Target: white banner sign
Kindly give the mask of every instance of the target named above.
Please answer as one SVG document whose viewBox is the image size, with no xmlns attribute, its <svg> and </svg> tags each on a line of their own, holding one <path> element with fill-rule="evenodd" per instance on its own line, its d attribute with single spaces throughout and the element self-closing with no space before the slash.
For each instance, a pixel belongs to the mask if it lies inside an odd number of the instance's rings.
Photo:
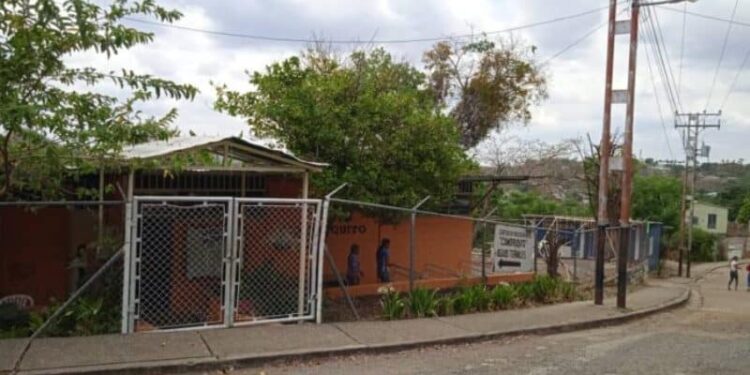
<svg viewBox="0 0 750 375">
<path fill-rule="evenodd" d="M 530 272 L 533 268 L 533 256 L 534 248 L 533 233 L 525 228 L 497 224 L 495 228 L 494 245 L 492 254 L 493 272 L 497 273 L 506 272 Z"/>
</svg>

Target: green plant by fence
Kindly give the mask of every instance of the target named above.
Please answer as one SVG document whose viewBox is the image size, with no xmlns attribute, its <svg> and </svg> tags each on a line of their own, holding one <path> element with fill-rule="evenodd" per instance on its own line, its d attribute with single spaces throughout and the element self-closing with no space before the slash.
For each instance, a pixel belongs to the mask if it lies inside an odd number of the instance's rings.
<svg viewBox="0 0 750 375">
<path fill-rule="evenodd" d="M 385 286 L 380 289 L 381 299 L 382 317 L 387 320 L 406 318 L 418 318 L 436 316 L 457 315 L 478 312 L 505 310 L 525 306 L 573 301 L 580 298 L 573 283 L 562 280 L 545 275 L 535 276 L 532 282 L 513 284 L 503 284 L 490 288 L 480 285 L 463 287 L 456 290 L 443 293 L 439 291 L 422 288 L 416 288 L 413 292 L 406 294 L 400 294 L 391 287 Z"/>
</svg>

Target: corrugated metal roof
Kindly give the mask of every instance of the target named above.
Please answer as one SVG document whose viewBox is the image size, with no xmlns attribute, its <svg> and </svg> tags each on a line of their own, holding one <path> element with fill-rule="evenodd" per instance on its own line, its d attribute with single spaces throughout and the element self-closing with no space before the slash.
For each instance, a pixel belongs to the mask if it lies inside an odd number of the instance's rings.
<svg viewBox="0 0 750 375">
<path fill-rule="evenodd" d="M 253 142 L 239 137 L 211 136 L 183 136 L 179 137 L 175 137 L 165 141 L 155 141 L 139 144 L 124 148 L 119 155 L 125 160 L 148 159 L 166 156 L 171 154 L 221 143 L 228 142 L 275 155 L 287 160 L 305 165 L 314 169 L 320 169 L 329 165 L 328 164 L 308 161 L 298 158 L 290 152 L 286 150 L 277 150 L 257 142 Z"/>
</svg>

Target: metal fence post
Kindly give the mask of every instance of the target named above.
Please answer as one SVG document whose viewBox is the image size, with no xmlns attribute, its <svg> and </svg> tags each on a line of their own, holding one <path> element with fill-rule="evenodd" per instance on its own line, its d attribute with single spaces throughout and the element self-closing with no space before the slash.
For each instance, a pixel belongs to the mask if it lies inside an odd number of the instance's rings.
<svg viewBox="0 0 750 375">
<path fill-rule="evenodd" d="M 533 241 L 533 270 L 535 275 L 538 274 L 538 247 L 537 230 L 537 226 L 536 222 L 535 222 L 531 229 L 532 233 Z"/>
<path fill-rule="evenodd" d="M 122 317 L 121 328 L 121 333 L 124 334 L 132 332 L 132 329 L 130 321 L 130 277 L 131 270 L 130 266 L 132 250 L 131 247 L 132 211 L 132 203 L 127 203 L 125 206 L 125 222 L 123 252 L 123 275 L 121 317 Z"/>
<path fill-rule="evenodd" d="M 327 229 L 328 213 L 330 206 L 331 197 L 342 189 L 348 185 L 344 183 L 325 196 L 323 203 L 321 223 L 320 224 L 321 228 L 319 238 L 319 242 L 317 250 L 318 251 L 317 278 L 317 284 L 316 319 L 316 324 L 322 324 L 322 312 L 323 290 L 323 284 L 324 254 L 326 241 Z"/>
<path fill-rule="evenodd" d="M 235 266 L 239 252 L 241 249 L 236 240 L 241 237 L 238 234 L 238 219 L 241 215 L 241 209 L 239 203 L 235 198 L 227 202 L 227 212 L 225 213 L 228 226 L 225 230 L 226 239 L 222 264 L 224 272 L 223 288 L 225 293 L 224 303 L 224 324 L 227 328 L 233 326 L 236 312 L 237 302 L 239 298 L 239 291 L 235 289 L 240 276 L 239 266 Z"/>
<path fill-rule="evenodd" d="M 497 206 L 484 216 L 482 223 L 483 227 L 482 242 L 481 251 L 482 267 L 481 272 L 482 282 L 485 287 L 487 284 L 486 264 L 487 242 L 487 236 L 488 224 L 487 220 L 498 210 Z M 494 252 L 494 245 L 493 250 Z"/>
<path fill-rule="evenodd" d="M 482 284 L 486 287 L 487 283 L 486 266 L 486 259 L 487 237 L 487 223 L 483 222 L 482 244 L 481 249 L 481 259 L 482 265 L 481 272 Z"/>
<path fill-rule="evenodd" d="M 308 205 L 306 201 L 301 206 L 301 214 L 300 221 L 301 226 L 300 230 L 301 232 L 299 262 L 299 279 L 298 302 L 298 313 L 300 316 L 304 315 L 305 305 L 305 288 L 306 264 L 308 260 L 307 247 L 308 243 L 307 239 L 308 235 Z M 303 175 L 303 199 L 308 199 L 308 189 L 309 181 L 307 171 Z"/>
<path fill-rule="evenodd" d="M 431 198 L 428 196 L 424 198 L 412 208 L 410 226 L 410 234 L 409 257 L 409 293 L 413 292 L 416 277 L 415 272 L 416 244 L 416 217 L 418 208 Z"/>
<path fill-rule="evenodd" d="M 573 267 L 573 271 L 572 280 L 575 284 L 577 281 L 577 262 L 579 246 L 580 238 L 578 229 L 573 232 L 573 235 L 572 247 Z"/>
</svg>

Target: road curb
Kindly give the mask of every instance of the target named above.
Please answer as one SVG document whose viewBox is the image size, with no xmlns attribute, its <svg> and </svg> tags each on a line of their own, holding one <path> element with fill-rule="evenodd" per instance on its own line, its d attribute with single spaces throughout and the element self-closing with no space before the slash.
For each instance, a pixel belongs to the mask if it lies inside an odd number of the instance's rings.
<svg viewBox="0 0 750 375">
<path fill-rule="evenodd" d="M 314 350 L 299 350 L 269 353 L 224 359 L 212 357 L 195 359 L 188 362 L 177 360 L 132 364 L 118 364 L 33 371 L 22 371 L 18 374 L 68 374 L 72 373 L 123 374 L 157 374 L 193 371 L 193 372 L 217 370 L 275 363 L 293 360 L 305 360 L 335 356 L 369 353 L 383 353 L 394 352 L 421 347 L 479 342 L 528 335 L 540 335 L 560 333 L 618 325 L 683 306 L 688 302 L 691 296 L 691 289 L 686 286 L 679 286 L 685 290 L 680 296 L 656 306 L 611 317 L 571 323 L 535 326 L 520 329 L 483 333 L 469 333 L 460 336 L 428 340 L 417 340 L 392 344 L 367 345 L 363 344 L 336 348 L 329 348 Z"/>
</svg>

